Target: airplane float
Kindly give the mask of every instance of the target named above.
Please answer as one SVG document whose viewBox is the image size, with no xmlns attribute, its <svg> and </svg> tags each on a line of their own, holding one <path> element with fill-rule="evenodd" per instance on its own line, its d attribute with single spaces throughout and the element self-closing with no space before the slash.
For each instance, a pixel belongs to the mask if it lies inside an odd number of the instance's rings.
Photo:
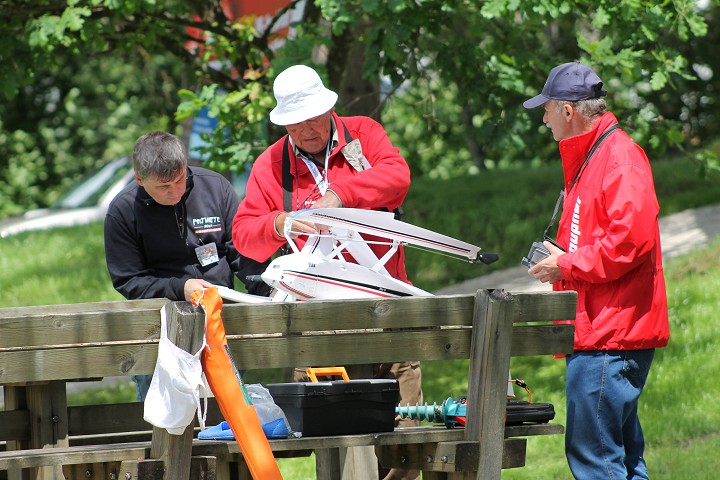
<svg viewBox="0 0 720 480">
<path fill-rule="evenodd" d="M 296 301 L 367 298 L 386 298 L 410 296 L 433 296 L 426 291 L 392 277 L 385 268 L 385 264 L 403 244 L 427 250 L 432 250 L 470 262 L 488 264 L 497 260 L 498 256 L 493 253 L 481 253 L 480 247 L 416 226 L 395 219 L 392 212 L 346 208 L 321 208 L 297 211 L 288 216 L 284 225 L 284 235 L 292 252 L 278 257 L 271 262 L 261 277 L 263 281 L 275 289 L 276 294 L 268 298 L 241 293 L 219 286 L 219 294 L 228 300 L 239 302 Z M 294 239 L 300 232 L 291 231 L 293 220 L 311 222 L 322 227 L 321 233 L 310 235 L 301 250 Z M 379 259 L 370 248 L 371 243 L 386 244 L 391 248 Z M 380 237 L 381 241 L 367 241 L 362 235 Z"/>
</svg>

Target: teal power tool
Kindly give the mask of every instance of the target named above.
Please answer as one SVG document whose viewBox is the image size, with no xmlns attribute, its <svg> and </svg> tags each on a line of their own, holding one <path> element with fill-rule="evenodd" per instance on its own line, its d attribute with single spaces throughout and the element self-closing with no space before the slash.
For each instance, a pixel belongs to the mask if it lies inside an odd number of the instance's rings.
<svg viewBox="0 0 720 480">
<path fill-rule="evenodd" d="M 415 405 L 399 406 L 395 408 L 395 413 L 402 418 L 407 418 L 421 420 L 426 420 L 431 422 L 442 423 L 449 429 L 458 426 L 465 426 L 466 420 L 466 397 L 462 396 L 455 399 L 448 397 L 442 405 L 432 404 L 434 405 Z"/>
</svg>

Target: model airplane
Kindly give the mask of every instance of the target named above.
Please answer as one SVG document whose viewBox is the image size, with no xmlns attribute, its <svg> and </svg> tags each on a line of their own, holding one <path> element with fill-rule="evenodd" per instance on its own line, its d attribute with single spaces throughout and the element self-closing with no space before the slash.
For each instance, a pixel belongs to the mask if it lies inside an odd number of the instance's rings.
<svg viewBox="0 0 720 480">
<path fill-rule="evenodd" d="M 285 301 L 360 298 L 383 298 L 409 296 L 429 296 L 433 294 L 391 277 L 384 265 L 401 245 L 410 245 L 425 249 L 430 249 L 461 258 L 469 262 L 491 263 L 497 259 L 497 255 L 489 253 L 481 254 L 479 247 L 432 231 L 397 220 L 391 212 L 344 208 L 300 210 L 287 217 L 284 227 L 284 233 L 292 252 L 274 259 L 261 276 L 263 281 L 276 289 L 272 301 Z M 292 232 L 292 220 L 311 222 L 322 227 L 321 233 L 309 236 L 303 248 L 299 248 L 293 236 L 299 232 Z M 390 248 L 382 258 L 377 258 L 368 243 L 386 243 Z M 259 301 L 259 297 L 234 295 L 233 301 Z M 381 241 L 367 241 L 363 236 L 381 237 Z M 228 293 L 220 291 L 222 297 Z"/>
<path fill-rule="evenodd" d="M 499 259 L 496 253 L 480 253 L 480 247 L 435 232 L 397 220 L 391 212 L 346 208 L 304 209 L 289 215 L 285 221 L 283 233 L 292 251 L 273 260 L 261 276 L 262 280 L 275 289 L 276 293 L 270 298 L 246 294 L 222 287 L 217 290 L 220 296 L 232 301 L 245 303 L 372 298 L 385 298 L 411 296 L 433 296 L 428 292 L 393 278 L 384 266 L 401 245 L 409 245 L 454 256 L 469 262 L 489 264 Z M 301 233 L 292 231 L 293 219 L 311 222 L 321 229 L 321 234 L 309 235 L 303 249 L 299 248 L 293 237 Z M 369 243 L 380 243 L 390 245 L 389 250 L 379 259 L 370 248 Z M 379 237 L 382 241 L 367 241 L 363 236 Z M 514 397 L 512 384 L 508 383 L 508 397 Z M 354 262 L 348 261 L 351 256 Z"/>
</svg>

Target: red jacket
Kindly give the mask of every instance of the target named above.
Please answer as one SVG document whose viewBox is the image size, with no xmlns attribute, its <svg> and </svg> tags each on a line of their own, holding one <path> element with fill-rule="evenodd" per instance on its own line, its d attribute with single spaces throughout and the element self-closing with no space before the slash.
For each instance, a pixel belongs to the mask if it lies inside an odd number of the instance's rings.
<svg viewBox="0 0 720 480">
<path fill-rule="evenodd" d="M 598 148 L 573 188 L 568 190 L 593 143 L 609 127 L 618 121 L 612 113 L 605 113 L 591 131 L 559 142 L 564 174 L 566 193 L 557 236 L 558 243 L 569 252 L 557 258 L 564 280 L 553 285 L 555 290 L 574 290 L 578 292 L 578 303 L 575 324 L 575 350 L 633 350 L 667 346 L 669 335 L 668 312 L 658 224 L 659 209 L 650 164 L 643 150 L 622 130 L 611 133 Z"/>
<path fill-rule="evenodd" d="M 397 148 L 392 145 L 384 129 L 379 123 L 368 117 L 340 117 L 333 113 L 338 141 L 330 155 L 328 166 L 330 187 L 341 199 L 343 207 L 352 208 L 394 210 L 402 204 L 410 185 L 410 172 L 409 167 Z M 246 196 L 241 202 L 233 222 L 233 242 L 240 253 L 258 261 L 266 261 L 287 241 L 275 232 L 274 220 L 279 213 L 285 211 L 282 184 L 282 158 L 286 135 L 263 152 L 254 163 L 246 190 Z M 316 183 L 304 161 L 295 157 L 293 146 L 289 145 L 290 170 L 293 180 L 292 211 L 303 209 L 303 204 L 308 197 L 317 194 Z M 348 162 L 340 150 L 347 144 L 343 124 L 347 127 L 352 139 L 359 139 L 365 156 L 372 167 L 358 172 Z M 384 266 L 393 277 L 407 282 L 404 261 L 404 253 L 402 247 Z M 388 250 L 388 246 L 371 244 L 370 248 L 380 257 Z M 299 238 L 297 244 L 302 247 L 304 238 Z"/>
</svg>

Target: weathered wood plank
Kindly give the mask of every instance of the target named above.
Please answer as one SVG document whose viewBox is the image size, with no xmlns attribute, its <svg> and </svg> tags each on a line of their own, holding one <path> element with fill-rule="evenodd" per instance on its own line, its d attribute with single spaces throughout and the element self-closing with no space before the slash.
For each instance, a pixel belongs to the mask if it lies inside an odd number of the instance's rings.
<svg viewBox="0 0 720 480">
<path fill-rule="evenodd" d="M 427 358 L 467 358 L 469 347 L 469 331 L 452 330 L 417 332 L 382 332 L 364 333 L 369 349 L 358 349 L 358 334 L 342 333 L 331 335 L 318 335 L 260 338 L 227 338 L 237 365 L 240 369 L 278 368 L 294 366 L 301 364 L 314 365 L 335 364 L 338 356 L 332 352 L 337 349 L 348 354 L 347 363 L 370 363 L 396 360 L 404 357 L 399 349 L 409 345 L 419 354 L 420 360 Z M 0 366 L 0 384 L 23 382 L 37 382 L 70 378 L 85 378 L 142 374 L 152 374 L 157 359 L 157 342 L 150 341 L 146 343 L 108 344 L 93 346 L 80 345 L 44 350 L 18 350 L 1 352 L 4 363 Z"/>
<path fill-rule="evenodd" d="M 90 478 L 106 479 L 111 478 L 118 479 L 121 466 L 121 462 L 117 461 L 116 462 L 100 463 L 91 464 L 85 463 L 74 465 L 66 465 L 62 466 L 63 480 L 86 480 Z"/>
<path fill-rule="evenodd" d="M 569 353 L 573 353 L 574 335 L 574 326 L 566 324 L 554 325 L 516 325 L 513 326 L 512 333 L 511 352 L 512 356 L 524 356 L 543 355 Z"/>
<path fill-rule="evenodd" d="M 372 446 L 417 443 L 433 444 L 443 442 L 458 442 L 463 440 L 464 429 L 448 429 L 443 426 L 424 426 L 398 429 L 394 431 L 375 434 L 367 434 L 300 438 L 296 439 L 269 440 L 274 452 L 284 452 L 372 445 Z M 144 458 L 150 454 L 150 441 L 144 441 L 97 445 L 87 445 L 49 449 L 41 449 L 7 452 L 0 452 L 0 470 L 5 470 L 12 467 L 21 468 L 68 464 L 119 461 L 130 458 Z M 235 456 L 241 453 L 236 442 L 193 440 L 192 455 L 205 455 L 219 457 Z M 555 424 L 540 424 L 505 427 L 505 438 L 521 437 L 563 433 L 563 426 Z"/>
<path fill-rule="evenodd" d="M 252 305 L 232 304 L 224 306 L 223 314 L 228 336 L 281 333 L 298 334 L 302 332 L 341 329 L 414 328 L 433 326 L 472 326 L 473 295 L 447 296 L 376 300 L 351 300 L 344 302 L 314 302 Z M 69 310 L 73 305 L 62 306 L 58 311 L 44 312 L 35 310 L 42 307 L 16 307 L 0 310 L 0 326 L 4 334 L 0 338 L 0 348 L 25 347 L 51 345 L 91 344 L 157 339 L 159 330 L 159 307 L 165 300 L 131 301 L 123 309 L 124 302 L 107 302 L 96 304 L 77 304 L 74 312 Z M 563 319 L 574 316 L 575 292 L 549 292 L 545 294 L 516 294 L 517 322 L 530 322 Z M 23 308 L 36 313 L 28 314 Z"/>
<path fill-rule="evenodd" d="M 0 453 L 0 470 L 31 468 L 45 466 L 54 466 L 69 465 L 81 463 L 98 463 L 115 461 L 132 458 L 144 458 L 149 454 L 150 442 L 131 443 L 104 445 L 97 445 L 85 447 L 63 447 L 48 449 L 33 449 L 4 452 Z"/>
<path fill-rule="evenodd" d="M 237 367 L 241 369 L 254 368 L 277 368 L 299 366 L 336 365 L 340 357 L 344 360 L 344 364 L 356 364 L 390 362 L 407 360 L 407 352 L 412 352 L 415 360 L 468 358 L 469 353 L 471 329 L 445 329 L 439 330 L 377 332 L 354 333 L 350 332 L 340 332 L 328 335 L 314 335 L 252 339 L 228 338 L 228 344 L 231 349 Z"/>
<path fill-rule="evenodd" d="M 74 436 L 82 436 L 139 431 L 152 431 L 152 426 L 143 419 L 144 407 L 143 402 L 130 402 L 128 403 L 97 405 L 73 406 L 68 408 L 69 435 Z M 208 399 L 207 424 L 212 426 L 223 420 L 216 399 L 213 397 Z M 0 426 L 3 422 L 3 412 L 0 412 Z M 197 425 L 197 418 L 194 424 Z"/>
<path fill-rule="evenodd" d="M 399 298 L 377 300 L 367 299 L 349 300 L 341 302 L 309 302 L 274 304 L 229 304 L 224 306 L 223 317 L 228 335 L 267 333 L 298 333 L 310 330 L 377 328 L 419 327 L 437 325 L 471 325 L 474 295 L 450 295 L 446 296 Z M 555 320 L 563 320 L 574 317 L 577 293 L 573 292 L 514 292 L 516 322 L 549 322 Z M 339 317 L 343 323 L 338 324 Z"/>
<path fill-rule="evenodd" d="M 340 329 L 415 328 L 441 325 L 452 326 L 472 326 L 473 295 L 454 295 L 449 296 L 396 298 L 377 300 L 371 299 L 347 300 L 340 302 L 303 302 L 267 304 L 229 304 L 223 306 L 223 319 L 227 335 L 239 335 L 273 333 L 298 334 L 307 331 L 318 331 Z"/>
<path fill-rule="evenodd" d="M 545 424 L 532 424 L 508 426 L 505 427 L 505 438 L 514 437 L 522 437 L 546 435 L 564 434 L 564 426 L 556 423 L 547 423 Z"/>
<path fill-rule="evenodd" d="M 404 352 L 412 351 L 417 360 L 427 360 L 469 358 L 471 328 L 449 328 L 440 330 L 432 329 L 408 331 L 363 332 L 359 339 L 357 332 L 347 331 L 317 335 L 258 337 L 253 338 L 230 336 L 228 342 L 238 368 L 245 369 L 276 368 L 309 365 L 333 365 L 337 363 L 337 351 L 342 351 L 345 364 L 377 363 L 407 360 Z M 75 345 L 45 350 L 25 350 L 1 351 L 3 363 L 0 367 L 0 383 L 33 382 L 65 379 L 148 374 L 153 372 L 157 355 L 157 340 L 140 343 L 89 345 Z M 512 354 L 516 356 L 544 354 L 548 352 L 567 353 L 571 344 L 573 327 L 569 325 L 536 325 L 529 328 L 515 325 L 512 340 Z M 360 341 L 364 348 L 358 348 Z"/>
<path fill-rule="evenodd" d="M 506 378 L 510 362 L 511 346 L 507 339 L 512 338 L 513 303 L 515 298 L 510 294 L 497 290 L 490 292 L 480 290 L 476 294 L 474 321 L 474 334 L 468 384 L 468 404 L 478 406 L 468 409 L 464 440 L 477 442 L 479 446 L 478 454 L 475 458 L 477 472 L 482 468 L 483 478 L 499 480 L 501 476 L 503 444 L 497 441 L 503 434 L 507 385 Z"/>
<path fill-rule="evenodd" d="M 539 322 L 546 323 L 552 321 L 574 319 L 576 310 L 577 293 L 573 291 L 566 291 L 562 292 L 534 292 L 512 293 L 515 300 L 515 322 Z"/>
<path fill-rule="evenodd" d="M 417 469 L 422 470 L 425 477 L 425 472 L 477 472 L 477 460 L 479 453 L 479 443 L 466 441 L 455 441 L 432 444 L 400 444 L 379 446 L 375 448 L 380 463 L 386 468 L 394 468 Z M 505 439 L 501 454 L 501 465 L 503 469 L 514 468 L 524 466 L 527 440 L 523 438 L 514 438 L 512 439 Z M 483 471 L 482 478 L 486 478 L 487 472 Z"/>
<path fill-rule="evenodd" d="M 69 304 L 58 304 L 35 306 L 10 307 L 0 308 L 0 317 L 13 317 L 52 314 L 91 312 L 99 312 L 119 310 L 153 309 L 158 310 L 169 301 L 168 299 L 160 298 L 158 299 L 125 300 L 98 302 L 92 302 Z"/>
<path fill-rule="evenodd" d="M 31 419 L 29 440 L 26 448 L 39 449 L 46 449 L 58 446 L 65 447 L 69 446 L 67 431 L 67 408 L 65 386 L 65 382 L 54 381 L 51 382 L 33 385 L 23 388 L 18 388 L 18 392 L 23 391 L 25 398 L 28 412 Z M 54 480 L 61 475 L 59 468 L 54 466 L 50 466 L 37 469 L 29 474 L 36 480 Z"/>
<path fill-rule="evenodd" d="M 122 462 L 120 468 L 121 478 L 128 478 L 132 480 L 164 480 L 164 466 L 162 462 L 157 460 L 151 460 L 136 459 L 132 460 L 127 460 Z"/>
<path fill-rule="evenodd" d="M 17 440 L 24 441 L 29 440 L 30 424 L 30 417 L 29 412 L 26 408 L 21 410 L 13 410 L 0 412 L 0 424 L 3 428 L 0 428 L 0 441 Z"/>
<path fill-rule="evenodd" d="M 0 384 L 6 384 L 82 378 L 98 378 L 112 376 L 125 376 L 139 374 L 153 374 L 157 356 L 157 341 L 148 341 L 144 343 L 134 343 L 114 345 L 108 344 L 97 346 L 76 346 L 42 350 L 28 350 L 0 351 L 2 362 L 0 366 Z"/>
<path fill-rule="evenodd" d="M 572 325 L 548 325 L 549 321 L 574 317 L 576 294 L 509 294 L 498 292 L 478 292 L 479 303 L 473 295 L 401 299 L 254 305 L 225 305 L 223 312 L 230 347 L 239 369 L 276 368 L 295 366 L 343 364 L 388 362 L 406 360 L 407 352 L 413 352 L 413 360 L 471 358 L 470 385 L 484 385 L 467 394 L 485 406 L 479 422 L 470 412 L 467 430 L 425 427 L 371 435 L 319 437 L 270 441 L 274 451 L 291 453 L 298 450 L 334 451 L 347 447 L 417 444 L 422 448 L 442 442 L 455 453 L 455 464 L 477 461 L 477 456 L 495 460 L 512 452 L 507 446 L 525 444 L 491 441 L 475 443 L 476 439 L 466 437 L 478 427 L 483 438 L 496 438 L 494 426 L 502 425 L 502 400 L 507 373 L 506 356 L 564 353 L 572 348 Z M 84 305 L 73 314 L 71 307 L 29 309 L 23 316 L 18 309 L 0 309 L 0 359 L 0 384 L 11 384 L 55 381 L 70 378 L 96 378 L 151 373 L 155 366 L 160 318 L 158 305 L 144 311 L 136 304 L 125 313 L 119 306 L 125 301 L 108 306 Z M 67 435 L 77 434 L 77 446 L 21 452 L 31 467 L 113 462 L 149 456 L 149 442 L 115 443 L 108 448 L 98 445 L 79 446 L 83 441 L 100 442 L 131 438 L 119 429 L 134 424 L 133 429 L 149 428 L 141 418 L 142 404 L 117 408 L 114 415 L 129 415 L 123 422 L 113 423 L 108 410 L 99 406 L 68 408 Z M 236 442 L 204 442 L 196 440 L 192 442 L 193 454 L 218 456 L 224 462 L 240 456 Z M 564 432 L 560 424 L 505 427 L 505 438 Z M 0 412 L 0 422 L 11 418 L 14 433 L 30 430 L 28 407 L 10 402 L 18 412 Z M 473 347 L 473 316 L 477 317 L 476 307 L 486 310 L 492 321 L 477 331 Z M 0 453 L 0 471 L 5 467 L 20 468 L 19 458 L 12 452 Z M 7 445 L 29 443 L 23 439 L 41 437 L 21 433 L 10 440 Z M 514 446 L 513 466 L 524 463 L 524 452 Z M 100 430 L 96 433 L 79 425 L 92 417 Z M 481 340 L 486 355 L 473 353 Z M 189 308 L 188 302 L 176 302 L 173 308 Z M 456 472 L 448 472 L 448 478 L 466 478 Z M 460 442 L 455 451 L 448 442 Z M 26 342 L 17 341 L 21 335 L 30 339 Z M 532 322 L 529 327 L 517 323 Z M 5 340 L 5 331 L 13 333 Z M 30 403 L 33 409 L 43 405 Z"/>
<path fill-rule="evenodd" d="M 153 308 L 91 312 L 66 313 L 0 318 L 0 328 L 4 334 L 0 338 L 0 349 L 40 347 L 54 345 L 93 344 L 101 344 L 105 342 L 118 342 L 157 339 L 159 335 L 160 318 L 159 309 Z"/>
</svg>

